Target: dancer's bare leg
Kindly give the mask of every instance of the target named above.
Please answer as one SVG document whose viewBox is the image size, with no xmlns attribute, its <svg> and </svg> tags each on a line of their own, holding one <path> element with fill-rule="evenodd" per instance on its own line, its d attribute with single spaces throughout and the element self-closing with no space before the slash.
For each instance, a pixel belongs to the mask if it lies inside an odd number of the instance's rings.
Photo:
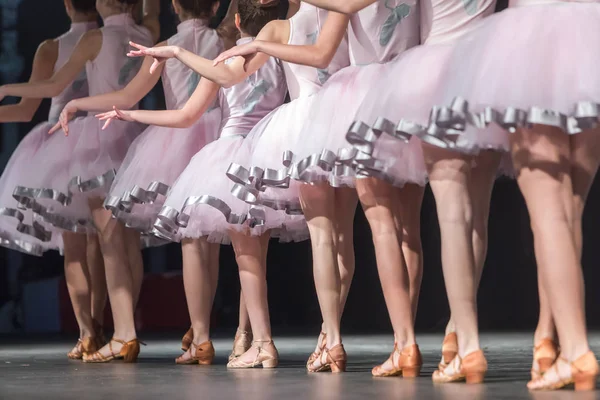
<svg viewBox="0 0 600 400">
<path fill-rule="evenodd" d="M 87 263 L 89 271 L 91 287 L 91 303 L 92 317 L 99 328 L 102 328 L 104 324 L 104 313 L 107 301 L 107 290 L 104 263 L 97 234 L 87 234 Z"/>
<path fill-rule="evenodd" d="M 219 265 L 218 260 L 220 245 L 208 242 L 204 237 L 200 239 L 182 239 L 183 273 L 184 286 L 193 333 L 193 343 L 198 345 L 210 340 L 210 326 L 211 314 L 218 281 L 218 273 Z M 191 352 L 193 345 L 181 358 L 185 360 L 192 357 Z"/>
<path fill-rule="evenodd" d="M 473 158 L 475 166 L 472 170 L 469 185 L 469 191 L 471 199 L 473 220 L 472 245 L 474 253 L 475 271 L 475 296 L 477 296 L 477 292 L 483 271 L 488 249 L 488 227 L 490 206 L 493 189 L 502 155 L 502 153 L 494 151 L 483 151 Z M 456 331 L 451 317 L 446 329 L 446 334 Z"/>
<path fill-rule="evenodd" d="M 395 188 L 389 184 L 380 180 L 372 178 L 357 179 L 357 192 L 371 228 L 379 275 L 389 315 L 394 331 L 395 341 L 400 349 L 415 344 L 414 327 L 412 308 L 410 297 L 410 286 L 408 272 L 402 251 L 402 232 L 397 225 L 398 220 L 395 215 L 397 207 L 399 189 Z"/>
<path fill-rule="evenodd" d="M 93 325 L 92 313 L 91 281 L 88 268 L 86 254 L 86 236 L 82 234 L 78 234 L 66 232 L 63 233 L 64 251 L 64 259 L 65 277 L 68 291 L 79 328 L 79 335 L 81 339 L 95 336 Z"/>
<path fill-rule="evenodd" d="M 413 316 L 415 322 L 417 311 L 420 291 L 423 273 L 423 256 L 420 225 L 421 225 L 421 208 L 423 200 L 425 188 L 415 184 L 406 184 L 398 194 L 399 201 L 397 203 L 397 217 L 400 223 L 397 223 L 398 229 L 402 229 L 402 249 L 408 272 L 410 292 L 410 298 Z"/>
<path fill-rule="evenodd" d="M 134 319 L 134 303 L 136 292 L 133 273 L 129 260 L 126 229 L 122 223 L 113 218 L 111 212 L 103 208 L 103 199 L 90 199 L 90 205 L 94 222 L 98 231 L 105 267 L 107 285 L 114 325 L 114 338 L 127 342 L 137 338 Z M 121 343 L 112 342 L 112 352 L 118 352 L 122 347 Z M 99 350 L 103 356 L 110 356 L 110 349 L 108 345 Z"/>
<path fill-rule="evenodd" d="M 513 159 L 518 172 L 518 182 L 528 207 L 534 238 L 536 256 L 541 282 L 546 292 L 561 345 L 561 356 L 571 362 L 589 350 L 585 321 L 583 278 L 572 226 L 574 208 L 572 195 L 573 189 L 571 178 L 570 146 L 568 136 L 558 129 L 544 126 L 537 126 L 530 130 L 520 130 L 513 138 Z"/>
<path fill-rule="evenodd" d="M 471 157 L 430 146 L 423 144 L 423 150 L 428 170 L 431 188 L 435 197 L 441 236 L 443 272 L 452 316 L 458 338 L 458 348 L 461 358 L 479 349 L 477 316 L 475 266 L 472 237 L 473 233 L 473 213 L 469 190 L 469 184 L 471 177 Z"/>
<path fill-rule="evenodd" d="M 129 228 L 125 228 L 125 235 L 127 242 L 127 256 L 128 258 L 132 276 L 133 287 L 134 313 L 137 306 L 142 286 L 144 274 L 143 258 L 141 252 L 141 237 L 139 232 Z"/>
<path fill-rule="evenodd" d="M 259 237 L 232 230 L 229 232 L 236 256 L 240 274 L 240 281 L 252 328 L 254 344 L 250 349 L 236 359 L 236 362 L 245 363 L 253 363 L 260 351 L 265 351 L 274 356 L 278 354 L 272 341 L 272 337 L 268 305 L 266 274 L 266 257 L 270 236 L 268 232 Z"/>
<path fill-rule="evenodd" d="M 340 312 L 343 313 L 354 274 L 355 270 L 355 259 L 353 235 L 354 219 L 358 202 L 358 197 L 355 188 L 336 188 L 335 193 L 336 227 L 337 241 L 336 245 L 337 253 L 337 262 L 340 275 L 341 286 L 340 299 Z M 317 342 L 315 350 L 316 355 L 322 350 L 323 338 L 321 333 Z M 321 329 L 323 334 L 325 331 L 325 327 L 323 322 Z"/>
</svg>

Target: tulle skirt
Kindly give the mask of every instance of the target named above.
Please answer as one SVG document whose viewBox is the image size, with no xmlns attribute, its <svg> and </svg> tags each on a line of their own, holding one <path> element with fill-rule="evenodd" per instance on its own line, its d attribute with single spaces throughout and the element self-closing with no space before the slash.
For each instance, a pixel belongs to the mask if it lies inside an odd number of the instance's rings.
<svg viewBox="0 0 600 400">
<path fill-rule="evenodd" d="M 226 176 L 231 162 L 247 166 L 250 159 L 250 147 L 244 145 L 246 141 L 242 135 L 233 135 L 221 138 L 207 145 L 195 155 L 170 190 L 155 226 L 157 233 L 172 240 L 207 237 L 210 242 L 226 244 L 230 242 L 229 231 L 233 230 L 259 236 L 272 229 L 271 236 L 278 237 L 283 241 L 303 240 L 308 237 L 306 225 L 303 216 L 291 216 L 281 211 L 277 211 L 266 207 L 250 205 L 234 195 L 231 191 L 235 184 Z"/>
<path fill-rule="evenodd" d="M 142 124 L 119 121 L 113 121 L 106 130 L 101 130 L 103 122 L 91 116 L 74 119 L 69 125 L 69 136 L 65 136 L 61 131 L 54 133 L 43 145 L 31 161 L 31 167 L 15 191 L 16 195 L 28 201 L 40 220 L 50 224 L 59 230 L 65 230 L 80 233 L 95 232 L 92 222 L 88 198 L 105 198 L 130 145 L 144 128 Z"/>
<path fill-rule="evenodd" d="M 31 163 L 36 157 L 39 151 L 50 137 L 47 132 L 53 125 L 47 121 L 38 125 L 25 136 L 13 153 L 0 178 L 0 245 L 26 253 L 40 256 L 44 251 L 52 249 L 62 249 L 62 235 L 54 235 L 41 224 L 33 220 L 33 213 L 23 205 L 18 205 L 18 201 L 13 196 L 14 188 L 25 182 L 24 178 L 31 172 Z"/>
<path fill-rule="evenodd" d="M 189 163 L 193 156 L 207 144 L 217 139 L 221 121 L 221 111 L 217 108 L 203 115 L 193 126 L 183 129 L 150 126 L 131 145 L 112 185 L 109 195 L 106 199 L 105 206 L 113 211 L 114 215 L 130 227 L 145 233 L 150 231 L 163 204 L 167 192 Z"/>
<path fill-rule="evenodd" d="M 560 3 L 514 7 L 484 19 L 480 27 L 458 42 L 449 59 L 443 94 L 440 99 L 443 105 L 453 104 L 454 115 L 445 115 L 446 121 L 453 120 L 461 124 L 460 118 L 470 120 L 474 126 L 500 126 L 507 130 L 532 124 L 543 124 L 557 127 L 573 135 L 596 124 L 599 116 L 600 90 L 600 76 L 598 69 L 600 54 L 596 49 L 600 46 L 600 3 Z M 485 131 L 479 130 L 476 134 L 485 136 Z"/>
<path fill-rule="evenodd" d="M 304 119 L 300 129 L 294 130 L 294 135 L 290 137 L 287 148 L 293 155 L 292 166 L 293 178 L 302 182 L 311 183 L 327 181 L 334 187 L 353 186 L 356 175 L 353 166 L 356 154 L 351 144 L 347 141 L 346 136 L 365 97 L 374 83 L 386 70 L 386 64 L 373 64 L 365 66 L 353 66 L 342 69 L 332 76 L 318 93 L 311 97 L 310 107 L 301 114 Z"/>
</svg>

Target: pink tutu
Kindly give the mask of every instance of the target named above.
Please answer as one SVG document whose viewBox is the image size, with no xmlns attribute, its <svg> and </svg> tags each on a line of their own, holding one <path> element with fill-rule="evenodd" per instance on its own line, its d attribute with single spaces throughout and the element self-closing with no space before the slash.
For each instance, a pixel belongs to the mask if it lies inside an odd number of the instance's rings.
<svg viewBox="0 0 600 400">
<path fill-rule="evenodd" d="M 0 245 L 33 255 L 40 255 L 46 250 L 62 248 L 62 235 L 54 235 L 41 224 L 33 220 L 32 210 L 25 208 L 26 204 L 19 205 L 13 194 L 13 190 L 19 185 L 26 183 L 25 177 L 29 174 L 31 167 L 31 161 L 35 158 L 43 144 L 50 138 L 48 131 L 53 126 L 49 121 L 38 125 L 25 136 L 13 153 L 0 178 L 0 237 Z"/>
<path fill-rule="evenodd" d="M 386 68 L 386 64 L 371 64 L 366 66 L 353 66 L 342 69 L 333 75 L 318 93 L 311 97 L 310 107 L 302 112 L 300 116 L 304 120 L 298 129 L 293 129 L 292 134 L 286 132 L 286 150 L 293 151 L 292 162 L 291 172 L 293 178 L 302 182 L 311 183 L 325 181 L 336 187 L 347 186 L 354 186 L 355 173 L 352 167 L 355 154 L 346 139 L 346 134 L 351 126 L 364 98 L 373 84 Z M 290 126 L 289 119 L 286 126 L 285 121 L 281 122 L 285 127 Z"/>
<path fill-rule="evenodd" d="M 23 184 L 15 189 L 15 195 L 29 199 L 29 205 L 41 219 L 60 229 L 81 233 L 94 232 L 88 201 L 91 197 L 105 198 L 114 178 L 124 158 L 130 145 L 144 128 L 141 124 L 119 121 L 113 121 L 105 131 L 101 130 L 103 123 L 93 116 L 88 116 L 76 119 L 69 124 L 69 136 L 65 137 L 61 131 L 55 133 L 47 140 L 37 154 Z"/>
<path fill-rule="evenodd" d="M 289 215 L 297 215 L 302 214 L 299 198 L 299 183 L 290 179 L 290 163 L 284 161 L 284 154 L 290 147 L 290 143 L 294 143 L 311 109 L 315 95 L 296 99 L 277 108 L 259 122 L 252 130 L 246 138 L 243 145 L 245 154 L 249 155 L 248 160 L 238 157 L 228 170 L 228 175 L 236 184 L 233 189 L 237 197 L 252 205 L 260 205 L 276 210 L 283 210 Z"/>
<path fill-rule="evenodd" d="M 203 115 L 193 126 L 183 129 L 169 128 L 153 126 L 147 128 L 145 132 L 136 139 L 130 147 L 113 183 L 110 193 L 105 202 L 105 206 L 113 211 L 113 214 L 121 220 L 128 226 L 143 232 L 149 232 L 163 204 L 167 191 L 187 166 L 194 155 L 209 143 L 217 139 L 221 120 L 221 111 L 217 108 Z"/>
<path fill-rule="evenodd" d="M 228 230 L 244 231 L 254 235 L 260 235 L 269 230 L 273 230 L 272 235 L 286 241 L 305 239 L 308 235 L 303 217 L 286 215 L 285 213 L 264 207 L 251 206 L 233 195 L 231 190 L 234 185 L 226 176 L 231 161 L 246 166 L 250 158 L 249 147 L 244 145 L 246 139 L 241 135 L 234 135 L 221 138 L 207 145 L 195 155 L 170 190 L 155 225 L 157 233 L 172 240 L 207 237 L 209 241 L 223 244 L 230 243 Z"/>
<path fill-rule="evenodd" d="M 600 88 L 600 76 L 598 69 L 600 54 L 596 49 L 600 46 L 600 3 L 558 2 L 556 3 L 513 7 L 485 19 L 479 27 L 457 43 L 448 62 L 447 74 L 444 78 L 445 89 L 440 99 L 442 105 L 454 104 L 441 122 L 434 120 L 438 126 L 452 120 L 460 126 L 467 122 L 479 127 L 494 123 L 508 130 L 531 124 L 542 124 L 558 127 L 569 133 L 576 133 L 594 126 L 599 118 Z M 486 135 L 485 131 L 475 131 L 479 135 Z"/>
</svg>

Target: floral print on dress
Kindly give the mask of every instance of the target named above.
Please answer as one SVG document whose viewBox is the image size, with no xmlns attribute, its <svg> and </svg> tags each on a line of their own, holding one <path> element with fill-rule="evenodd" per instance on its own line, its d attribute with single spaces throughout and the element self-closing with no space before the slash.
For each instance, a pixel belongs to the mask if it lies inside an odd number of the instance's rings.
<svg viewBox="0 0 600 400">
<path fill-rule="evenodd" d="M 383 24 L 380 34 L 379 42 L 381 46 L 387 46 L 391 40 L 393 36 L 394 32 L 396 28 L 401 22 L 401 21 L 409 16 L 411 12 L 411 7 L 405 3 L 400 4 L 395 7 L 390 4 L 390 0 L 385 0 L 385 7 L 391 11 L 390 15 Z M 467 1 L 469 0 L 462 0 Z"/>
</svg>

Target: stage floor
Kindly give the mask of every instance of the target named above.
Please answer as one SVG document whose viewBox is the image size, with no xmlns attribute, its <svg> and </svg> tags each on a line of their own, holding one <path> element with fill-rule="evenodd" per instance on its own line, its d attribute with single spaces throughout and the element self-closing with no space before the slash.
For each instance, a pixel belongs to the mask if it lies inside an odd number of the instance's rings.
<svg viewBox="0 0 600 400">
<path fill-rule="evenodd" d="M 3 340 L 0 344 L 0 399 L 27 399 L 31 398 L 56 399 L 187 399 L 191 400 L 210 399 L 278 400 L 313 399 L 343 400 L 352 399 L 442 399 L 446 400 L 495 399 L 600 399 L 600 392 L 576 393 L 569 391 L 557 393 L 529 393 L 525 386 L 529 376 L 532 350 L 532 334 L 482 334 L 481 342 L 489 362 L 489 371 L 485 384 L 469 386 L 462 384 L 432 385 L 431 375 L 439 360 L 442 335 L 417 335 L 425 364 L 421 377 L 413 380 L 398 378 L 372 378 L 370 371 L 372 367 L 386 358 L 393 347 L 391 336 L 346 336 L 344 344 L 349 355 L 349 371 L 344 374 L 308 374 L 305 370 L 305 360 L 314 347 L 314 338 L 279 337 L 274 340 L 280 352 L 281 366 L 273 370 L 227 370 L 225 366 L 232 339 L 221 338 L 214 341 L 217 352 L 216 364 L 212 366 L 176 366 L 173 359 L 180 354 L 179 343 L 175 338 L 163 339 L 148 339 L 137 364 L 126 364 L 119 362 L 101 365 L 93 365 L 67 360 L 65 354 L 74 343 L 65 341 L 47 341 Z M 591 334 L 591 344 L 596 353 L 600 355 L 600 334 Z"/>
</svg>

